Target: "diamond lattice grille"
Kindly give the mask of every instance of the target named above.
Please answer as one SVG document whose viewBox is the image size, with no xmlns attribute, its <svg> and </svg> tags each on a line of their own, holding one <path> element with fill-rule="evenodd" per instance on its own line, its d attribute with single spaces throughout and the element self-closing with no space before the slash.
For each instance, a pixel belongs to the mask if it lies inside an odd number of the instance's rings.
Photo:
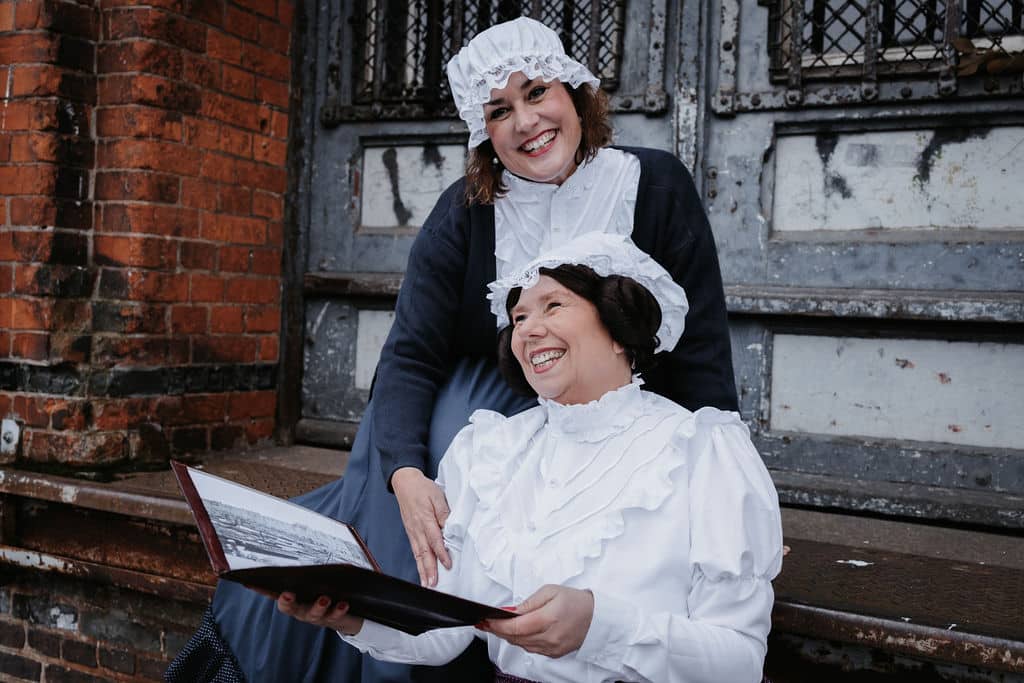
<svg viewBox="0 0 1024 683">
<path fill-rule="evenodd" d="M 354 104 L 417 105 L 435 108 L 450 101 L 444 66 L 457 50 L 479 32 L 496 23 L 524 15 L 534 17 L 554 29 L 559 35 L 568 53 L 586 64 L 600 78 L 605 89 L 611 91 L 617 89 L 624 25 L 624 0 L 584 0 L 577 2 L 562 0 L 532 0 L 528 2 L 509 0 L 367 0 L 355 12 L 354 25 L 356 38 L 353 65 L 353 100 Z"/>
</svg>

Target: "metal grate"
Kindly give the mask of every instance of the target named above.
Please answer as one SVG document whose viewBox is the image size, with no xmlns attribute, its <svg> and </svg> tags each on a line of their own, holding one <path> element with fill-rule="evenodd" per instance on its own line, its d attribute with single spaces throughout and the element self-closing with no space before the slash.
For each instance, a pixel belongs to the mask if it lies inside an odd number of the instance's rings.
<svg viewBox="0 0 1024 683">
<path fill-rule="evenodd" d="M 955 68 L 966 38 L 979 51 L 1020 51 L 1024 46 L 1024 0 L 774 0 L 770 6 L 769 17 L 771 71 L 774 81 L 788 81 L 791 87 L 798 87 L 802 80 L 858 77 L 869 79 L 931 73 Z"/>
<path fill-rule="evenodd" d="M 568 53 L 586 64 L 601 79 L 604 90 L 613 91 L 617 88 L 622 54 L 625 0 L 533 0 L 526 2 L 511 0 L 366 0 L 356 11 L 354 25 L 356 39 L 353 66 L 353 104 L 403 108 L 428 114 L 448 107 L 450 98 L 444 67 L 448 60 L 477 33 L 496 23 L 525 15 L 538 19 L 558 32 Z"/>
</svg>

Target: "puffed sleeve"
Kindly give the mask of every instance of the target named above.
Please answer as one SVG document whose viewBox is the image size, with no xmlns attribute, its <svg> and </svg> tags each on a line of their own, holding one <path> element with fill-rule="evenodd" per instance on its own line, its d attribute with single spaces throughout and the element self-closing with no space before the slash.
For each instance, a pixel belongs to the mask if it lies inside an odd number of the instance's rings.
<svg viewBox="0 0 1024 683">
<path fill-rule="evenodd" d="M 467 262 L 466 246 L 461 239 L 461 223 L 467 215 L 462 197 L 463 184 L 459 181 L 444 193 L 423 225 L 412 246 L 406 271 L 396 304 L 395 319 L 382 350 L 373 388 L 373 425 L 375 445 L 380 450 L 382 473 L 390 488 L 390 477 L 397 468 L 410 466 L 425 470 L 429 457 L 427 445 L 434 400 L 451 367 L 454 335 L 462 299 L 462 288 Z"/>
<path fill-rule="evenodd" d="M 452 570 L 447 570 L 439 564 L 437 590 L 474 599 L 474 590 L 481 580 L 480 572 L 463 556 L 463 543 L 468 522 L 475 508 L 475 497 L 469 484 L 469 480 L 474 432 L 480 425 L 469 424 L 458 432 L 440 464 L 437 483 L 444 491 L 450 507 L 450 513 L 444 528 L 444 540 L 452 561 Z M 450 661 L 467 647 L 477 632 L 471 627 L 437 629 L 415 636 L 367 620 L 357 635 L 351 637 L 339 633 L 341 638 L 361 651 L 379 660 L 410 664 L 441 665 Z M 482 410 L 474 414 L 474 421 L 487 423 L 493 419 Z"/>
<path fill-rule="evenodd" d="M 685 439 L 689 462 L 690 558 L 691 588 L 684 604 L 662 612 L 644 611 L 628 601 L 595 591 L 595 606 L 591 627 L 577 656 L 609 670 L 626 680 L 683 681 L 689 683 L 760 682 L 774 596 L 771 581 L 781 569 L 782 533 L 777 494 L 768 473 L 737 415 L 706 407 L 696 414 L 696 432 Z"/>
</svg>

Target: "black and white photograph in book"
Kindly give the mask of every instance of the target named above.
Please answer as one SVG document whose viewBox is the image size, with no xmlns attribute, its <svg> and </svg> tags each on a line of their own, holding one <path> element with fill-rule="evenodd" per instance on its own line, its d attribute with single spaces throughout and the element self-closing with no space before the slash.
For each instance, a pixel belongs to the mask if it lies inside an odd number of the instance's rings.
<svg viewBox="0 0 1024 683">
<path fill-rule="evenodd" d="M 342 563 L 373 569 L 358 542 L 346 526 L 283 500 L 265 495 L 243 486 L 193 469 L 190 474 L 224 551 L 225 558 L 232 570 L 263 566 L 315 565 Z"/>
</svg>

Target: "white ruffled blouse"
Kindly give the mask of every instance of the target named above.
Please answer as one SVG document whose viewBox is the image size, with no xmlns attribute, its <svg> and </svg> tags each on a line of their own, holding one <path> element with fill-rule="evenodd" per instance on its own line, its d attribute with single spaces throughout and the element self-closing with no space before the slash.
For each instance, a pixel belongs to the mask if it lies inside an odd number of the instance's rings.
<svg viewBox="0 0 1024 683">
<path fill-rule="evenodd" d="M 630 236 L 633 232 L 634 212 L 641 171 L 639 160 L 631 154 L 612 148 L 601 148 L 593 159 L 583 164 L 560 185 L 528 181 L 505 171 L 502 179 L 510 191 L 495 201 L 495 251 L 497 279 L 506 278 L 517 272 L 539 255 L 584 233 L 594 231 Z"/>
<path fill-rule="evenodd" d="M 546 583 L 590 590 L 594 596 L 594 617 L 581 649 L 557 660 L 530 653 L 471 627 L 434 630 L 416 637 L 367 621 L 358 635 L 342 638 L 380 660 L 441 665 L 462 652 L 474 636 L 486 639 L 491 659 L 503 672 L 542 682 L 619 681 L 753 682 L 760 681 L 773 601 L 771 580 L 780 572 L 782 554 L 781 520 L 775 488 L 738 415 L 707 407 L 693 413 L 658 395 L 641 391 L 638 380 L 587 405 L 566 406 L 541 399 L 539 406 L 510 418 L 482 409 L 456 437 L 440 465 L 439 480 L 451 509 L 443 534 L 454 564 L 450 572 L 439 566 L 438 589 L 492 605 L 517 605 Z"/>
</svg>

